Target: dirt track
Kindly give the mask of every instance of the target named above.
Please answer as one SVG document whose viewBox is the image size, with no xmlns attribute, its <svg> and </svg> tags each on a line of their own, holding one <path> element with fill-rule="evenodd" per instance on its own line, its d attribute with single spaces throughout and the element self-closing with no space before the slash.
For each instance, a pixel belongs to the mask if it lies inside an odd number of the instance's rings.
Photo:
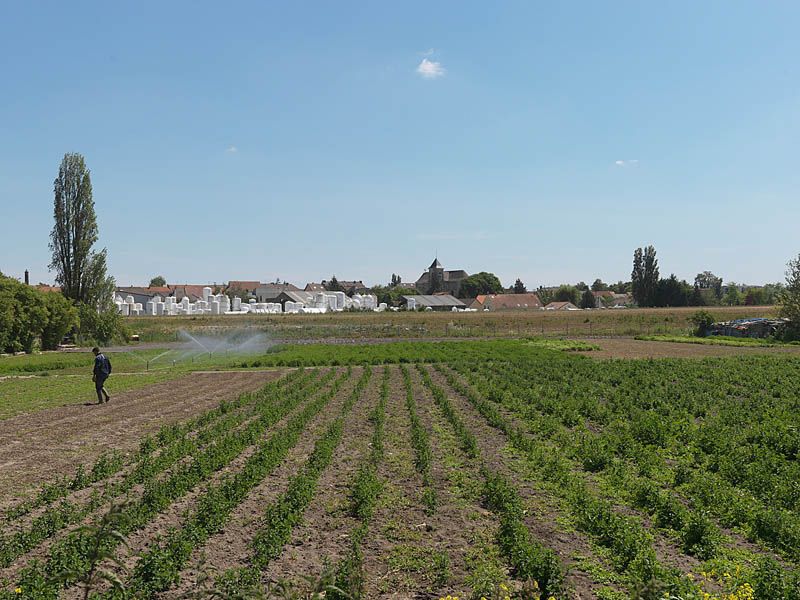
<svg viewBox="0 0 800 600">
<path fill-rule="evenodd" d="M 114 449 L 125 451 L 134 449 L 143 435 L 156 431 L 164 424 L 182 421 L 218 404 L 221 400 L 233 398 L 244 392 L 253 390 L 280 375 L 280 371 L 268 372 L 244 372 L 194 373 L 178 379 L 115 395 L 109 405 L 70 405 L 20 416 L 0 421 L 0 508 L 23 497 L 27 492 L 60 474 L 72 474 L 78 465 L 93 462 L 102 452 Z"/>
<path fill-rule="evenodd" d="M 580 340 L 599 346 L 601 350 L 584 353 L 588 356 L 598 359 L 618 358 L 623 359 L 658 358 L 693 358 L 739 356 L 770 354 L 800 356 L 800 347 L 796 346 L 772 347 L 742 347 L 671 342 L 636 340 L 632 338 L 586 338 Z"/>
</svg>

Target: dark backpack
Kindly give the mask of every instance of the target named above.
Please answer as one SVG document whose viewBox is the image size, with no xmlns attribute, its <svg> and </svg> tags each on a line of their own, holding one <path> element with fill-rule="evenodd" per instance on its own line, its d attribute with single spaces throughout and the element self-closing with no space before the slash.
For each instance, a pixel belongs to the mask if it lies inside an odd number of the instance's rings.
<svg viewBox="0 0 800 600">
<path fill-rule="evenodd" d="M 112 366 L 110 361 L 104 354 L 105 362 L 105 367 L 108 375 L 110 375 L 112 371 Z"/>
</svg>

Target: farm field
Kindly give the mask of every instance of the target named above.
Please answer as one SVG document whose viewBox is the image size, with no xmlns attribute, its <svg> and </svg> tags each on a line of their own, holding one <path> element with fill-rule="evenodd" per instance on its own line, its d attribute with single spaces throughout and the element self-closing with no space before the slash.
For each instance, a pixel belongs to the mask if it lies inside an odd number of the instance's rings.
<svg viewBox="0 0 800 600">
<path fill-rule="evenodd" d="M 687 334 L 692 328 L 689 318 L 700 308 L 670 308 L 573 311 L 512 311 L 466 313 L 432 312 L 339 313 L 320 315 L 289 315 L 174 317 L 163 318 L 139 317 L 125 319 L 132 332 L 139 335 L 143 343 L 177 341 L 180 331 L 217 335 L 240 328 L 263 332 L 276 341 L 335 340 L 349 344 L 356 340 L 478 338 L 492 337 L 513 338 L 529 336 L 568 337 L 597 336 L 629 336 L 653 334 Z M 747 317 L 775 317 L 775 306 L 735 306 L 731 307 L 703 307 L 719 321 Z"/>
<path fill-rule="evenodd" d="M 181 379 L 145 386 L 91 412 L 73 405 L 0 420 L 0 566 L 1 598 L 99 597 L 103 598 L 258 597 L 289 597 L 274 586 L 286 581 L 297 595 L 328 586 L 325 598 L 473 598 L 753 600 L 800 600 L 800 435 L 800 356 L 786 353 L 755 354 L 740 348 L 710 348 L 739 355 L 696 359 L 596 360 L 574 343 L 548 345 L 528 340 L 348 346 L 346 353 L 334 345 L 296 347 L 238 362 L 236 372 L 182 374 Z"/>
</svg>

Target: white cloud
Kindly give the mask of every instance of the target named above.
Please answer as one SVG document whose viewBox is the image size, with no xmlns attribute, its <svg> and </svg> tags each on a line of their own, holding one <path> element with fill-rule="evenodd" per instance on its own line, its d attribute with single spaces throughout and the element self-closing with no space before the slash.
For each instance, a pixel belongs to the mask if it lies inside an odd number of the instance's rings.
<svg viewBox="0 0 800 600">
<path fill-rule="evenodd" d="M 639 159 L 630 159 L 626 160 L 616 160 L 614 164 L 620 167 L 624 167 L 633 166 L 639 163 Z"/>
<path fill-rule="evenodd" d="M 424 78 L 431 79 L 439 78 L 445 74 L 445 70 L 441 63 L 436 61 L 432 61 L 424 57 L 417 67 L 416 72 Z"/>
<path fill-rule="evenodd" d="M 229 146 L 226 150 L 227 153 L 236 153 L 238 152 L 238 148 L 237 147 L 232 145 L 233 146 Z"/>
<path fill-rule="evenodd" d="M 431 56 L 435 53 L 435 49 L 433 48 L 429 48 L 429 49 L 425 51 L 420 53 L 420 55 L 426 57 Z"/>
</svg>

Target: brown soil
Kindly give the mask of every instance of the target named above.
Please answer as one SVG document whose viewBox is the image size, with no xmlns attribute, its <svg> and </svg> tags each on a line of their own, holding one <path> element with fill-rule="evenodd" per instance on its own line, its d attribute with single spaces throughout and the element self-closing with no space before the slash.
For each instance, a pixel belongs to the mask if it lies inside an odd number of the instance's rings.
<svg viewBox="0 0 800 600">
<path fill-rule="evenodd" d="M 370 526 L 370 530 L 362 544 L 366 587 L 365 596 L 369 598 L 395 598 L 432 597 L 430 586 L 426 582 L 407 575 L 403 577 L 390 567 L 390 554 L 399 544 L 432 547 L 437 547 L 428 526 L 429 517 L 425 513 L 420 498 L 424 483 L 413 465 L 413 453 L 410 437 L 410 422 L 405 403 L 405 390 L 400 372 L 397 368 L 392 374 L 389 395 L 387 399 L 384 447 L 384 459 L 379 466 L 378 475 L 384 486 Z M 427 594 L 418 592 L 427 588 Z"/>
<path fill-rule="evenodd" d="M 394 367 L 391 374 L 385 434 L 385 458 L 379 467 L 379 475 L 384 483 L 384 489 L 363 546 L 367 598 L 438 598 L 467 591 L 466 580 L 469 574 L 465 557 L 480 542 L 489 543 L 498 525 L 492 515 L 480 507 L 475 497 L 457 497 L 450 479 L 453 461 L 459 462 L 465 481 L 479 480 L 478 466 L 464 456 L 458 448 L 445 447 L 446 441 L 436 433 L 447 429 L 443 420 L 412 369 L 418 415 L 429 431 L 433 458 L 431 476 L 437 499 L 437 506 L 432 515 L 426 514 L 422 501 L 423 481 L 413 465 L 414 457 L 410 439 L 410 419 L 405 403 L 405 388 L 400 370 Z M 441 581 L 431 553 L 434 549 L 439 556 L 445 556 L 448 564 L 446 581 Z M 414 558 L 414 551 L 423 553 Z M 404 564 L 403 557 L 412 557 Z"/>
<path fill-rule="evenodd" d="M 367 456 L 374 428 L 368 417 L 378 401 L 383 373 L 382 368 L 374 368 L 370 383 L 344 423 L 342 441 L 329 468 L 323 473 L 318 483 L 315 496 L 303 515 L 303 523 L 293 531 L 291 540 L 284 549 L 282 555 L 268 566 L 265 576 L 269 583 L 288 581 L 303 588 L 308 587 L 303 576 L 318 577 L 327 565 L 336 565 L 350 547 L 350 533 L 357 524 L 357 520 L 348 514 L 349 494 L 353 480 L 358 469 Z"/>
<path fill-rule="evenodd" d="M 784 354 L 800 356 L 800 347 L 771 347 L 761 348 L 708 345 L 674 342 L 647 341 L 621 337 L 619 338 L 588 338 L 580 340 L 598 346 L 602 349 L 584 353 L 587 356 L 597 359 L 631 359 L 654 358 L 694 358 L 740 356 L 770 354 Z"/>
<path fill-rule="evenodd" d="M 341 406 L 361 375 L 361 369 L 354 369 L 350 380 L 345 383 L 326 409 L 312 419 L 295 447 L 290 450 L 287 457 L 272 474 L 265 478 L 233 512 L 222 531 L 210 537 L 203 546 L 196 549 L 189 561 L 188 566 L 181 574 L 181 584 L 163 597 L 177 598 L 193 589 L 203 569 L 208 565 L 213 567 L 215 573 L 221 573 L 228 569 L 247 566 L 251 551 L 251 542 L 255 533 L 261 525 L 265 508 L 285 491 L 292 476 L 296 474 L 312 452 L 316 441 L 325 429 L 340 413 Z"/>
<path fill-rule="evenodd" d="M 80 464 L 92 463 L 103 452 L 114 450 L 126 452 L 135 449 L 143 436 L 155 432 L 163 425 L 185 420 L 218 404 L 224 399 L 231 399 L 244 392 L 254 390 L 280 375 L 281 371 L 194 373 L 178 379 L 114 395 L 110 403 L 102 405 L 70 405 L 0 421 L 0 509 L 20 500 L 32 489 L 60 475 L 72 474 Z"/>
</svg>

